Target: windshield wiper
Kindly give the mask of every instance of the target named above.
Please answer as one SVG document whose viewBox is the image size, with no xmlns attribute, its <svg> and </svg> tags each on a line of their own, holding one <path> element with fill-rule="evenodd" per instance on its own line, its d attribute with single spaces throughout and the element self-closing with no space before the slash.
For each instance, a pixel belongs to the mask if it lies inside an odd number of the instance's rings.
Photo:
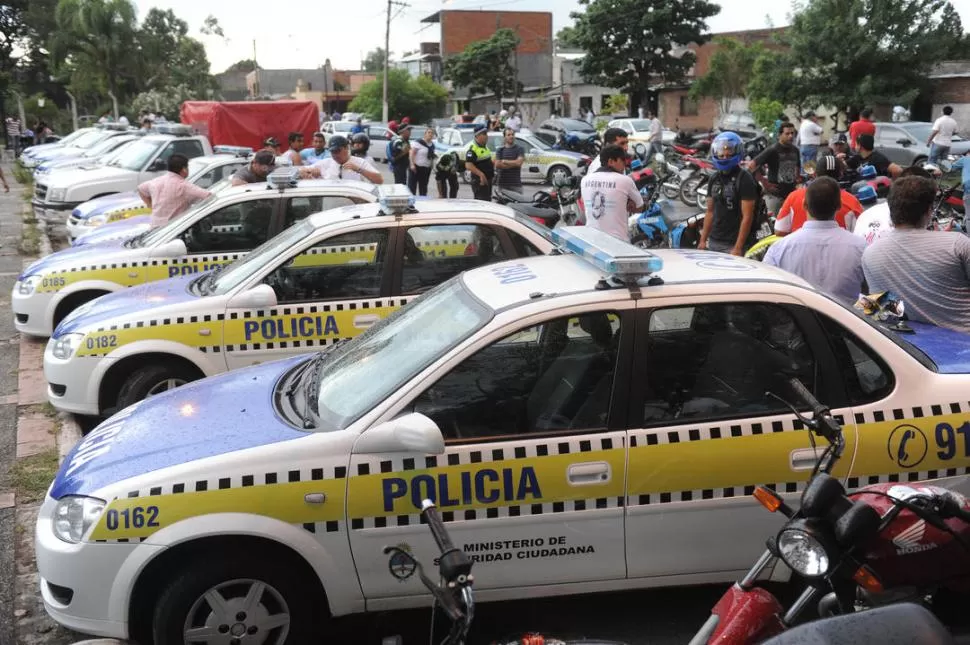
<svg viewBox="0 0 970 645">
<path fill-rule="evenodd" d="M 151 231 L 149 230 L 135 236 L 129 239 L 124 242 L 124 246 L 127 248 L 133 248 L 140 247 L 143 240 Z"/>
<path fill-rule="evenodd" d="M 303 374 L 309 374 L 309 378 L 306 380 L 304 390 L 305 407 L 302 421 L 304 429 L 311 429 L 315 427 L 313 419 L 318 416 L 319 412 L 314 395 L 318 388 L 321 375 L 323 362 L 329 351 L 322 351 L 312 358 L 308 363 L 309 369 Z"/>
<path fill-rule="evenodd" d="M 201 276 L 196 284 L 201 295 L 205 296 L 210 294 L 216 277 L 228 264 L 223 264 L 209 271 L 205 275 Z"/>
</svg>

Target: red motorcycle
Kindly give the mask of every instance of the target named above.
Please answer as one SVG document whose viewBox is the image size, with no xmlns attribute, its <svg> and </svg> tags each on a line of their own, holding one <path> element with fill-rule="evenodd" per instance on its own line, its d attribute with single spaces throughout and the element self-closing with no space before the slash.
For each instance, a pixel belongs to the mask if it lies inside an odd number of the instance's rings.
<svg viewBox="0 0 970 645">
<path fill-rule="evenodd" d="M 792 627 L 807 609 L 817 607 L 820 617 L 849 614 L 860 609 L 907 601 L 921 603 L 930 598 L 937 609 L 970 590 L 970 501 L 953 491 L 919 482 L 877 484 L 849 493 L 830 473 L 842 454 L 844 443 L 841 426 L 796 378 L 789 382 L 796 397 L 814 413 L 811 420 L 783 401 L 813 434 L 828 442 L 801 497 L 800 509 L 791 509 L 774 490 L 760 485 L 752 495 L 769 511 L 782 513 L 789 519 L 777 535 L 769 538 L 766 551 L 742 579 L 729 588 L 712 610 L 712 615 L 691 641 L 691 645 L 740 645 L 764 641 Z M 808 585 L 787 611 L 773 594 L 756 584 L 763 572 L 779 559 Z"/>
</svg>

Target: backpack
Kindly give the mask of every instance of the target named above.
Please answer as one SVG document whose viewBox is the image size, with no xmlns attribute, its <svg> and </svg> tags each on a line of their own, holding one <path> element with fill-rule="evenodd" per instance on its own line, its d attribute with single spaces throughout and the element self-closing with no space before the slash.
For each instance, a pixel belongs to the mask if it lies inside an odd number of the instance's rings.
<svg viewBox="0 0 970 645">
<path fill-rule="evenodd" d="M 385 157 L 388 163 L 391 164 L 393 159 L 393 152 L 392 147 L 396 137 L 388 140 L 385 150 Z"/>
</svg>

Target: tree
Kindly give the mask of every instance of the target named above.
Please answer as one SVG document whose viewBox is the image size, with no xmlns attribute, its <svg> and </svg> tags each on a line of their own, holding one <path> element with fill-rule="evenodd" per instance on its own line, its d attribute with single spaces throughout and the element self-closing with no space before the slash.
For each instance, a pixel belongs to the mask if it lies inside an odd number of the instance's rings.
<svg viewBox="0 0 970 645">
<path fill-rule="evenodd" d="M 133 111 L 139 112 L 143 110 L 148 112 L 165 115 L 169 119 L 177 120 L 179 117 L 181 104 L 185 101 L 199 98 L 193 90 L 185 85 L 177 85 L 172 87 L 168 87 L 161 90 L 155 89 L 140 93 L 132 99 L 131 106 Z"/>
<path fill-rule="evenodd" d="M 243 72 L 251 72 L 260 67 L 251 59 L 245 59 L 236 62 L 227 68 L 224 73 Z"/>
<path fill-rule="evenodd" d="M 448 96 L 447 90 L 433 81 L 430 77 L 423 75 L 413 79 L 405 69 L 390 69 L 388 76 L 388 91 L 389 111 L 391 118 L 409 116 L 413 124 L 425 122 L 443 113 Z M 350 104 L 349 111 L 362 113 L 374 118 L 382 113 L 382 104 L 383 74 L 379 73 L 376 79 L 362 85 L 357 96 Z"/>
<path fill-rule="evenodd" d="M 749 102 L 749 109 L 754 117 L 756 125 L 763 130 L 767 132 L 774 132 L 774 126 L 777 119 L 784 114 L 785 107 L 782 103 L 776 100 L 772 100 L 761 98 Z"/>
<path fill-rule="evenodd" d="M 368 52 L 362 61 L 363 71 L 370 72 L 382 72 L 383 70 L 386 56 L 386 51 L 382 48 L 379 47 Z"/>
<path fill-rule="evenodd" d="M 934 64 L 965 51 L 961 18 L 948 0 L 814 0 L 797 3 L 792 23 L 781 41 L 790 47 L 786 53 L 766 58 L 756 66 L 755 75 L 760 76 L 756 89 L 760 93 L 774 92 L 788 96 L 765 96 L 808 107 L 827 105 L 847 112 L 850 108 L 880 103 L 909 105 L 921 91 L 928 89 L 927 73 Z M 787 71 L 791 80 L 771 77 Z"/>
<path fill-rule="evenodd" d="M 694 53 L 684 50 L 687 43 L 706 43 L 707 19 L 720 13 L 719 5 L 707 0 L 681 0 L 677 2 L 666 0 L 578 0 L 587 10 L 570 14 L 575 21 L 576 41 L 586 53 L 580 64 L 580 72 L 589 82 L 620 89 L 632 96 L 636 105 L 645 105 L 651 86 L 659 82 L 681 82 L 695 62 Z"/>
<path fill-rule="evenodd" d="M 745 98 L 755 63 L 764 51 L 764 47 L 759 42 L 749 45 L 732 38 L 719 38 L 714 41 L 719 47 L 709 60 L 709 68 L 706 74 L 696 79 L 690 90 L 690 98 L 695 101 L 703 97 L 708 97 L 718 101 L 721 114 L 729 112 L 732 99 Z"/>
<path fill-rule="evenodd" d="M 225 34 L 217 18 L 211 14 L 206 17 L 200 30 L 203 35 L 215 36 L 220 38 L 225 39 Z"/>
<path fill-rule="evenodd" d="M 470 94 L 493 93 L 499 100 L 521 90 L 522 86 L 517 79 L 517 70 L 512 61 L 512 56 L 520 40 L 513 30 L 504 28 L 498 30 L 488 39 L 470 43 L 461 54 L 454 55 L 445 61 L 444 77 L 454 82 L 456 86 L 468 88 Z"/>
<path fill-rule="evenodd" d="M 579 49 L 580 47 L 576 39 L 576 29 L 571 26 L 566 26 L 556 33 L 554 41 L 556 49 Z"/>
</svg>

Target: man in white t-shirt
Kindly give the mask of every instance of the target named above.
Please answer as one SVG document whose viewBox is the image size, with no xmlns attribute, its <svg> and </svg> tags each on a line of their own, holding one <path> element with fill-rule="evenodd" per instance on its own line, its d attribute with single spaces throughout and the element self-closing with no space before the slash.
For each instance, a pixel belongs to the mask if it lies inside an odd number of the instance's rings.
<svg viewBox="0 0 970 645">
<path fill-rule="evenodd" d="M 801 162 L 803 167 L 809 161 L 815 162 L 818 154 L 818 149 L 821 143 L 821 137 L 824 129 L 818 124 L 818 118 L 814 111 L 809 111 L 806 115 L 800 126 L 799 133 L 799 146 L 801 157 Z"/>
<path fill-rule="evenodd" d="M 866 244 L 870 245 L 887 234 L 893 229 L 888 202 L 881 201 L 862 213 L 856 221 L 853 233 L 865 239 Z"/>
<path fill-rule="evenodd" d="M 603 135 L 604 143 L 604 147 L 611 144 L 615 144 L 623 149 L 625 154 L 628 148 L 629 136 L 627 132 L 620 128 L 614 127 L 606 129 Z M 599 170 L 601 166 L 600 155 L 596 155 L 591 161 L 587 169 L 587 175 L 591 174 Z"/>
<path fill-rule="evenodd" d="M 649 130 L 650 136 L 649 140 L 651 156 L 658 153 L 663 153 L 662 139 L 663 133 L 663 127 L 660 120 L 652 110 L 648 110 L 647 114 L 650 121 L 650 126 Z"/>
<path fill-rule="evenodd" d="M 374 184 L 383 184 L 383 176 L 367 157 L 359 157 L 351 155 L 349 140 L 342 135 L 333 135 L 330 140 L 328 147 L 331 157 L 314 163 L 312 167 L 316 174 L 325 179 L 344 179 L 362 181 L 369 181 Z"/>
<path fill-rule="evenodd" d="M 512 115 L 507 118 L 505 125 L 505 127 L 511 129 L 517 133 L 521 130 L 522 125 L 522 121 L 517 112 L 513 112 Z"/>
<path fill-rule="evenodd" d="M 619 145 L 611 144 L 603 147 L 600 154 L 601 167 L 597 171 L 587 174 L 581 181 L 581 192 L 586 212 L 586 226 L 600 230 L 626 242 L 630 242 L 628 219 L 630 214 L 643 208 L 644 202 L 633 180 L 624 174 L 626 166 L 626 152 Z"/>
<path fill-rule="evenodd" d="M 943 115 L 934 122 L 933 129 L 926 143 L 930 148 L 928 163 L 936 165 L 943 159 L 946 159 L 949 154 L 953 136 L 956 132 L 958 128 L 957 122 L 952 118 L 953 108 L 948 105 L 943 108 Z"/>
</svg>

